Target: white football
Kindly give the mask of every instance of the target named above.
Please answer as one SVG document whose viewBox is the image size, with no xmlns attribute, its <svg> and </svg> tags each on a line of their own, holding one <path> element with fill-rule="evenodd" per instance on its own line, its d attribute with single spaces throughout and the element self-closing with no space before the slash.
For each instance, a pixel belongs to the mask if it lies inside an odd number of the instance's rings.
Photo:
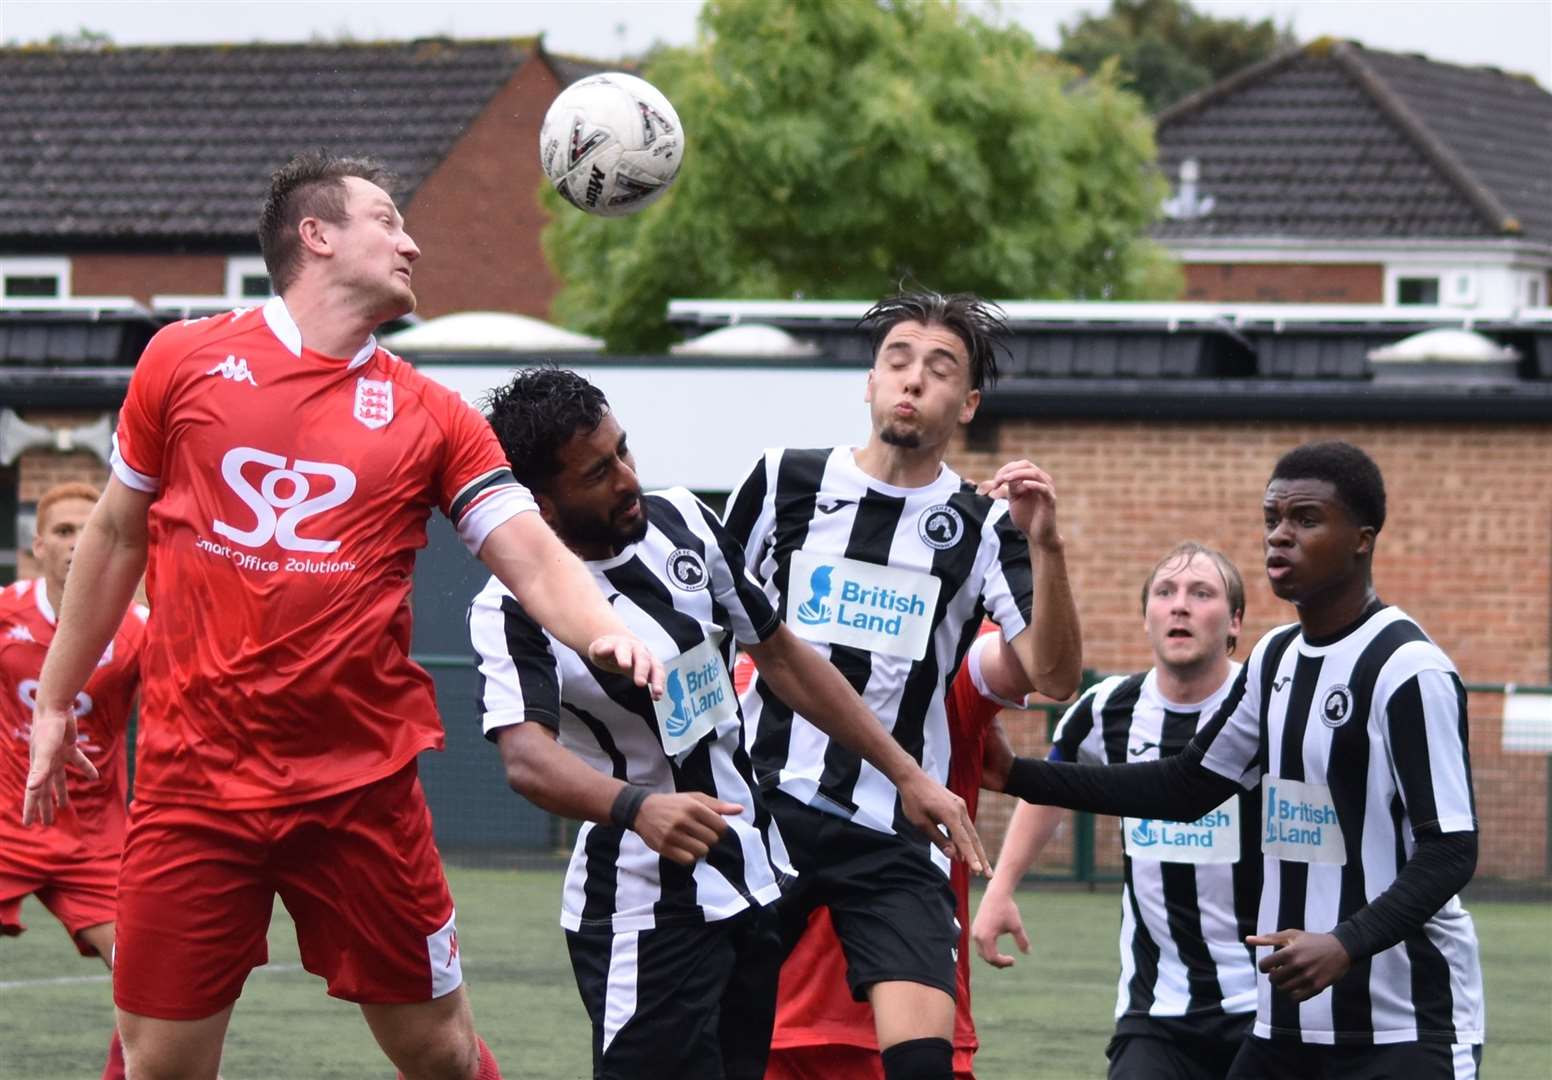
<svg viewBox="0 0 1552 1080">
<path fill-rule="evenodd" d="M 608 217 L 624 216 L 639 211 L 659 199 L 673 182 L 684 159 L 685 137 L 680 121 L 669 100 L 648 82 L 626 73 L 607 73 L 584 78 L 565 89 L 550 106 L 540 131 L 540 163 L 561 197 L 586 212 Z"/>
</svg>

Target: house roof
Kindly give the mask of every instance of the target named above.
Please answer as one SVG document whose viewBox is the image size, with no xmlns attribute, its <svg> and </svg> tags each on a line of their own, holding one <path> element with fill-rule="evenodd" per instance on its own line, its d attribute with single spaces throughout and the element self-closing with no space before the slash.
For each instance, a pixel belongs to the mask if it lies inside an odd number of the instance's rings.
<svg viewBox="0 0 1552 1080">
<path fill-rule="evenodd" d="M 576 60 L 551 61 L 534 39 L 463 41 L 431 39 L 408 42 L 114 48 L 84 51 L 29 47 L 0 49 L 0 242 L 35 247 L 152 240 L 256 249 L 254 225 L 269 174 L 297 151 L 318 148 L 377 157 L 399 175 L 402 197 L 410 197 L 509 78 L 534 54 L 544 58 L 564 84 L 598 68 Z"/>
<path fill-rule="evenodd" d="M 1186 158 L 1199 162 L 1201 194 L 1214 202 L 1203 217 L 1162 221 L 1156 232 L 1161 239 L 1285 236 L 1309 239 L 1516 238 L 1552 245 L 1552 95 L 1529 78 L 1368 49 L 1355 43 L 1323 41 L 1281 52 L 1161 112 L 1156 123 L 1161 166 L 1173 182 Z"/>
</svg>

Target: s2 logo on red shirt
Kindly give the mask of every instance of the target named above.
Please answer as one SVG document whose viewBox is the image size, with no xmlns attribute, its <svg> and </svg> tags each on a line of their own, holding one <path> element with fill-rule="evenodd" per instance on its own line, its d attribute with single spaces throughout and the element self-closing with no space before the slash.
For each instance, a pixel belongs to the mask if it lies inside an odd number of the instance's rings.
<svg viewBox="0 0 1552 1080">
<path fill-rule="evenodd" d="M 338 539 L 317 539 L 298 535 L 298 529 L 306 519 L 347 502 L 357 489 L 355 473 L 341 465 L 294 459 L 248 447 L 238 447 L 226 452 L 221 465 L 223 479 L 255 515 L 254 525 L 245 529 L 217 519 L 213 524 L 214 532 L 243 547 L 260 548 L 273 540 L 284 550 L 329 554 L 341 547 Z M 332 480 L 332 487 L 312 497 L 312 476 Z M 254 464 L 266 467 L 261 476 L 248 468 Z"/>
</svg>

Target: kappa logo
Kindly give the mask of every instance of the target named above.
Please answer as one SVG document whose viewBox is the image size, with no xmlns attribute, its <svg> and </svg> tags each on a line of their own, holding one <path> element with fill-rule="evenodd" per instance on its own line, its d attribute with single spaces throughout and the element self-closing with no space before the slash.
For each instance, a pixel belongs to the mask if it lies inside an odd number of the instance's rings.
<svg viewBox="0 0 1552 1080">
<path fill-rule="evenodd" d="M 257 385 L 250 370 L 246 359 L 229 354 L 225 359 L 206 372 L 207 376 L 219 375 L 228 381 L 245 382 L 256 387 Z"/>
<path fill-rule="evenodd" d="M 1328 728 L 1334 729 L 1343 725 L 1349 718 L 1353 710 L 1353 694 L 1346 685 L 1333 686 L 1326 694 L 1321 705 L 1322 721 Z"/>
<path fill-rule="evenodd" d="M 353 414 L 357 420 L 369 429 L 379 429 L 387 425 L 394 417 L 393 386 L 391 381 L 362 378 L 357 380 Z"/>
<path fill-rule="evenodd" d="M 964 521 L 958 511 L 948 504 L 938 504 L 926 509 L 918 519 L 918 535 L 922 542 L 928 546 L 938 550 L 945 550 L 958 543 L 964 532 Z"/>
<path fill-rule="evenodd" d="M 33 642 L 36 640 L 27 626 L 18 624 L 10 627 L 7 631 L 6 636 L 12 640 L 27 642 Z"/>
<path fill-rule="evenodd" d="M 708 585 L 709 576 L 703 559 L 697 552 L 688 548 L 680 548 L 673 551 L 668 558 L 666 568 L 669 579 L 678 588 L 691 592 L 705 589 Z"/>
</svg>

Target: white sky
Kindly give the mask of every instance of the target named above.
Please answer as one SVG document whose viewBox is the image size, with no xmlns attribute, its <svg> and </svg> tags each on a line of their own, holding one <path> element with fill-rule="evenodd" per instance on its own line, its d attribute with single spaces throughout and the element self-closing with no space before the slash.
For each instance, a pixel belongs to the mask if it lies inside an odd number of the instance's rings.
<svg viewBox="0 0 1552 1080">
<path fill-rule="evenodd" d="M 0 0 L 0 41 L 26 42 L 87 28 L 108 33 L 119 44 L 268 41 L 300 41 L 348 36 L 358 40 L 404 39 L 427 36 L 476 37 L 524 36 L 544 32 L 550 49 L 603 60 L 638 53 L 656 40 L 676 44 L 692 41 L 701 0 Z M 1257 19 L 1270 16 L 1305 41 L 1325 35 L 1353 38 L 1375 48 L 1420 53 L 1448 62 L 1491 65 L 1532 75 L 1545 87 L 1552 88 L 1552 0 L 1192 0 L 1198 9 L 1220 16 Z M 1084 12 L 1107 9 L 1108 0 L 1003 0 L 1002 15 L 1028 27 L 1044 45 L 1056 45 L 1059 26 Z M 969 0 L 970 7 L 991 11 L 992 0 Z"/>
</svg>

